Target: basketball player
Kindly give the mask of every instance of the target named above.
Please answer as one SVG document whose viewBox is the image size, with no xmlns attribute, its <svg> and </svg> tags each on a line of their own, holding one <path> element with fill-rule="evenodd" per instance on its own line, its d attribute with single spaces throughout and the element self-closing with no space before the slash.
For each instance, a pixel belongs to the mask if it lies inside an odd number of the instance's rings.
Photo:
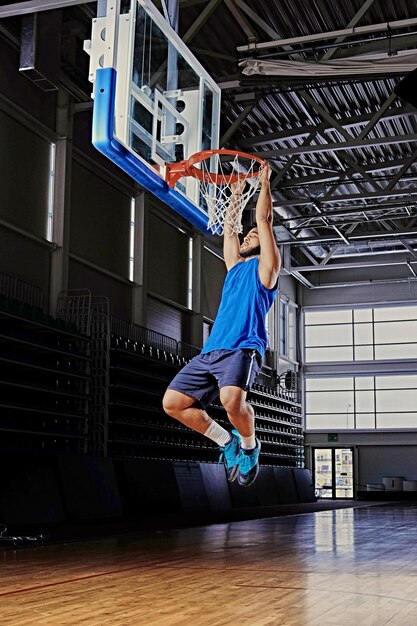
<svg viewBox="0 0 417 626">
<path fill-rule="evenodd" d="M 258 373 L 267 344 L 265 317 L 277 293 L 277 284 L 280 267 L 280 257 L 273 230 L 273 212 L 270 188 L 270 168 L 267 164 L 261 173 L 261 187 L 256 206 L 256 227 L 251 229 L 240 244 L 238 235 L 225 222 L 223 241 L 224 260 L 228 271 L 224 284 L 220 306 L 210 335 L 204 345 L 200 355 L 196 356 L 177 374 L 168 387 L 163 399 L 163 406 L 166 413 L 190 428 L 204 435 L 219 445 L 229 481 L 237 479 L 241 486 L 250 486 L 259 472 L 260 441 L 255 436 L 254 411 L 246 399 L 248 391 Z M 208 415 L 204 408 L 220 394 L 221 402 L 234 429 L 230 433 Z M 233 189 L 236 205 L 241 189 L 237 183 Z"/>
</svg>

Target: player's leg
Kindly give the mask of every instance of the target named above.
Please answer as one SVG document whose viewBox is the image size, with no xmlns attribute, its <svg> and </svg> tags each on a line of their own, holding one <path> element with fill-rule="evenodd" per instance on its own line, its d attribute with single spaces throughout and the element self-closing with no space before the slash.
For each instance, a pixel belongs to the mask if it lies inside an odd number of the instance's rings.
<svg viewBox="0 0 417 626">
<path fill-rule="evenodd" d="M 163 399 L 163 407 L 166 413 L 186 426 L 207 437 L 219 445 L 221 452 L 221 458 L 225 467 L 228 480 L 231 482 L 236 478 L 238 470 L 237 461 L 240 451 L 240 440 L 237 434 L 232 434 L 210 417 L 204 409 L 200 407 L 195 399 L 172 389 L 167 389 Z"/>
<path fill-rule="evenodd" d="M 255 417 L 253 408 L 247 400 L 247 390 L 237 386 L 228 385 L 221 388 L 220 393 L 220 400 L 227 413 L 229 421 L 239 433 L 241 437 L 248 440 L 244 447 L 255 447 Z"/>
<path fill-rule="evenodd" d="M 235 428 L 231 434 L 238 434 L 240 439 L 240 453 L 237 459 L 237 474 L 239 484 L 243 486 L 249 486 L 253 483 L 257 476 L 259 471 L 259 457 L 261 446 L 259 439 L 255 437 L 255 427 L 254 412 L 252 407 L 246 399 L 247 391 L 238 387 L 232 386 L 226 386 L 221 389 L 220 396 L 221 401 L 227 412 L 229 420 Z"/>
<path fill-rule="evenodd" d="M 219 377 L 220 399 L 227 413 L 229 419 L 235 429 L 232 433 L 239 436 L 241 450 L 237 460 L 238 470 L 238 482 L 243 486 L 251 486 L 259 471 L 259 464 L 260 442 L 255 436 L 255 418 L 253 408 L 247 400 L 247 393 L 260 367 L 260 361 L 255 351 L 250 350 L 236 350 L 225 356 L 224 361 L 220 366 L 218 373 Z"/>
<path fill-rule="evenodd" d="M 186 426 L 202 434 L 206 432 L 208 428 L 213 421 L 211 417 L 207 414 L 205 410 L 198 406 L 198 402 L 195 398 L 170 388 L 168 388 L 163 398 L 163 408 L 166 413 Z"/>
<path fill-rule="evenodd" d="M 171 382 L 163 397 L 163 407 L 166 413 L 186 426 L 202 434 L 218 444 L 222 452 L 222 458 L 226 468 L 227 476 L 230 481 L 235 479 L 237 474 L 236 459 L 239 452 L 239 439 L 224 428 L 210 417 L 205 410 L 205 406 L 209 404 L 218 394 L 218 389 L 215 378 L 210 374 L 210 356 L 201 355 L 194 359 L 183 368 Z"/>
</svg>

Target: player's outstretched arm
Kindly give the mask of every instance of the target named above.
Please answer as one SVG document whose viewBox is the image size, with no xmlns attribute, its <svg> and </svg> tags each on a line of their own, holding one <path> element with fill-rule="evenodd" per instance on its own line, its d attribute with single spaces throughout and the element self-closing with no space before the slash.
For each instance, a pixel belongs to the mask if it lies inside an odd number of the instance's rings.
<svg viewBox="0 0 417 626">
<path fill-rule="evenodd" d="M 234 232 L 229 224 L 227 219 L 225 218 L 223 236 L 223 251 L 226 267 L 228 271 L 238 262 L 241 260 L 240 251 L 240 243 L 238 235 Z M 231 186 L 232 192 L 232 199 L 229 207 L 229 211 L 233 212 L 240 200 L 239 196 L 241 195 L 245 182 L 241 181 Z"/>
<path fill-rule="evenodd" d="M 261 187 L 256 206 L 256 221 L 261 250 L 259 261 L 259 273 L 262 284 L 269 289 L 273 288 L 276 284 L 281 265 L 281 259 L 273 230 L 273 211 L 272 198 L 270 188 L 270 178 L 271 170 L 269 165 L 267 164 L 262 171 L 260 180 Z"/>
</svg>

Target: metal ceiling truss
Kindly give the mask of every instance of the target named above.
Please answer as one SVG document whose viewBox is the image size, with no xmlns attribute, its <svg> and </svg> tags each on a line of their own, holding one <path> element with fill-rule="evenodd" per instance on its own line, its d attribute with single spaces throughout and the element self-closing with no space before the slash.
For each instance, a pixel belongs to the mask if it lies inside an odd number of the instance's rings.
<svg viewBox="0 0 417 626">
<path fill-rule="evenodd" d="M 301 273 L 312 268 L 323 270 L 343 267 L 334 257 L 349 256 L 349 246 L 354 259 L 348 268 L 361 266 L 357 245 L 375 241 L 399 244 L 414 260 L 417 256 L 410 239 L 417 239 L 417 229 L 407 226 L 417 207 L 417 187 L 412 186 L 417 173 L 412 167 L 417 158 L 415 125 L 413 121 L 415 110 L 409 106 L 398 106 L 395 94 L 389 95 L 374 114 L 364 113 L 337 120 L 317 99 L 318 95 L 325 102 L 327 92 L 334 88 L 346 88 L 346 81 L 339 80 L 317 88 L 313 86 L 287 90 L 287 98 L 291 97 L 291 105 L 309 120 L 312 110 L 321 120 L 318 125 L 307 125 L 240 139 L 240 149 L 257 150 L 256 154 L 272 162 L 274 169 L 271 180 L 277 223 L 285 227 L 290 239 L 283 242 L 283 246 L 296 246 L 313 265 L 289 267 L 290 272 L 306 287 L 314 289 L 314 284 Z M 249 42 L 247 46 L 238 47 L 238 52 L 257 53 L 273 48 L 282 50 L 291 56 L 306 52 L 306 45 L 324 41 L 322 62 L 338 56 L 338 48 L 349 40 L 349 56 L 353 56 L 364 47 L 352 49 L 358 34 L 366 44 L 366 37 L 373 37 L 369 44 L 379 50 L 399 49 L 401 45 L 416 48 L 416 41 L 410 34 L 398 31 L 417 26 L 417 18 L 386 23 L 357 26 L 376 0 L 366 0 L 343 30 L 285 39 L 279 37 L 243 0 L 233 0 L 256 25 L 275 41 L 263 43 Z M 405 145 L 406 158 L 380 158 L 391 145 L 395 152 L 400 145 Z M 388 136 L 386 127 L 379 127 L 375 136 L 368 136 L 376 126 L 384 122 L 394 125 Z M 317 243 L 323 246 L 319 261 L 313 250 L 318 250 Z M 296 171 L 305 173 L 309 168 L 315 171 L 309 176 L 298 175 Z M 324 157 L 316 163 L 311 158 L 320 153 Z M 366 77 L 352 82 L 352 88 L 364 81 Z M 312 237 L 295 237 L 300 233 L 306 234 L 306 228 Z M 334 132 L 338 133 L 343 140 L 334 142 Z M 279 89 L 285 90 L 287 86 L 280 81 Z M 327 133 L 333 133 L 333 140 L 328 141 Z M 287 197 L 290 190 L 294 193 L 294 197 Z M 395 29 L 396 44 L 392 42 Z M 279 79 L 274 76 L 275 88 Z M 411 155 L 407 145 L 413 146 Z M 361 164 L 356 160 L 361 155 Z"/>
<path fill-rule="evenodd" d="M 268 42 L 254 43 L 237 47 L 238 52 L 247 52 L 252 53 L 255 51 L 262 51 L 270 49 L 282 48 L 288 46 L 311 44 L 332 39 L 351 37 L 355 37 L 363 35 L 370 35 L 384 32 L 390 35 L 391 31 L 400 30 L 417 26 L 417 18 L 406 19 L 363 26 L 355 27 L 348 27 L 343 29 L 301 36 L 269 41 Z"/>
<path fill-rule="evenodd" d="M 409 187 L 390 191 L 381 190 L 372 192 L 349 194 L 341 194 L 334 197 L 325 197 L 325 196 L 318 198 L 294 197 L 290 199 L 273 202 L 275 207 L 284 207 L 305 206 L 310 204 L 319 203 L 321 205 L 334 202 L 340 203 L 359 200 L 382 198 L 391 198 L 395 197 L 408 199 L 403 202 L 416 204 L 417 200 L 417 187 Z M 366 204 L 364 204 L 364 209 L 366 209 Z"/>
<path fill-rule="evenodd" d="M 307 125 L 284 131 L 264 134 L 241 140 L 240 145 L 245 148 L 255 148 L 255 147 L 278 142 L 284 140 L 291 140 L 302 139 L 314 131 L 316 127 L 312 125 Z M 411 117 L 415 117 L 416 113 L 415 109 L 408 105 L 388 110 L 378 117 L 378 121 L 392 121 L 400 118 Z M 363 126 L 373 120 L 375 114 L 364 114 L 338 120 L 338 125 L 343 127 L 346 130 Z M 335 130 L 334 124 L 328 124 L 322 128 L 322 132 L 327 133 Z"/>
<path fill-rule="evenodd" d="M 375 0 L 366 0 L 361 7 L 347 25 L 348 29 L 356 27 L 358 23 L 371 7 Z M 331 59 L 334 55 L 336 51 L 336 47 L 332 48 L 329 48 L 322 57 L 322 61 L 327 61 Z M 347 36 L 341 36 L 336 39 L 334 43 L 338 46 L 345 41 Z"/>
<path fill-rule="evenodd" d="M 348 243 L 374 241 L 372 240 L 390 241 L 390 242 L 402 239 L 408 239 L 413 238 L 417 240 L 417 228 L 410 229 L 397 229 L 389 232 L 379 230 L 358 234 L 349 235 Z M 281 246 L 294 245 L 298 246 L 321 243 L 340 243 L 340 239 L 331 234 L 327 235 L 317 236 L 296 239 L 281 242 Z"/>
<path fill-rule="evenodd" d="M 256 154 L 262 158 L 272 160 L 277 158 L 295 155 L 313 154 L 329 152 L 346 151 L 372 147 L 391 145 L 392 144 L 397 145 L 401 143 L 412 143 L 417 141 L 417 134 L 404 135 L 400 134 L 398 135 L 388 136 L 369 139 L 353 139 L 343 142 L 328 143 L 311 145 L 308 147 L 299 146 L 273 150 L 260 151 Z M 356 163 L 351 166 L 367 178 L 367 171 Z"/>
</svg>

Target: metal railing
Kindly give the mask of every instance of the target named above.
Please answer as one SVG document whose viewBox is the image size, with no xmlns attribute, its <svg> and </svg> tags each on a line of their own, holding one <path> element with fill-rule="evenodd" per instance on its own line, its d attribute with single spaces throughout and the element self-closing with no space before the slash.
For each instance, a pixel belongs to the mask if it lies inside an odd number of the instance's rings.
<svg viewBox="0 0 417 626">
<path fill-rule="evenodd" d="M 201 352 L 201 348 L 197 348 L 197 347 L 190 344 L 188 344 L 184 342 L 178 342 L 177 350 L 177 354 L 187 360 L 193 359 L 192 358 Z"/>
<path fill-rule="evenodd" d="M 72 290 L 64 291 L 59 294 L 57 302 L 56 317 L 70 323 L 74 324 L 80 333 L 90 337 L 91 331 L 91 315 L 92 297 L 90 289 L 82 289 L 78 290 Z"/>
<path fill-rule="evenodd" d="M 0 294 L 10 298 L 16 299 L 20 302 L 31 306 L 40 308 L 43 311 L 44 304 L 43 299 L 43 293 L 41 288 L 28 282 L 6 274 L 4 273 L 0 273 Z"/>
<path fill-rule="evenodd" d="M 183 357 L 188 360 L 199 353 L 201 349 L 184 342 L 178 342 L 173 338 L 153 330 L 134 324 L 111 315 L 110 322 L 111 333 L 132 341 L 172 354 Z"/>
</svg>

